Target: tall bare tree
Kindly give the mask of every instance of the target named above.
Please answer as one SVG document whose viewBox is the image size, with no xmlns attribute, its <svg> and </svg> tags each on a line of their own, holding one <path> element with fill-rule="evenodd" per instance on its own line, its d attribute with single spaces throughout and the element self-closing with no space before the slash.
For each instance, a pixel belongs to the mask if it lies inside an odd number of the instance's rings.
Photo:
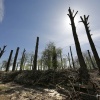
<svg viewBox="0 0 100 100">
<path fill-rule="evenodd" d="M 14 60 L 13 65 L 12 71 L 15 71 L 16 64 L 18 55 L 19 49 L 19 47 L 17 47 L 17 48 Z"/>
<path fill-rule="evenodd" d="M 92 60 L 92 58 L 89 50 L 87 50 L 91 63 L 93 68 L 96 69 L 96 68 Z"/>
<path fill-rule="evenodd" d="M 89 26 L 89 21 L 88 23 L 89 14 L 88 16 L 84 15 L 84 17 L 80 16 L 81 20 L 80 22 L 84 22 L 82 23 L 84 24 L 87 35 L 91 48 L 94 55 L 95 60 L 97 64 L 97 66 L 99 70 L 99 75 L 100 73 L 100 59 L 95 46 L 93 41 L 91 37 Z"/>
<path fill-rule="evenodd" d="M 75 66 L 73 56 L 71 48 L 71 45 L 70 48 L 70 52 L 72 60 L 73 67 L 75 70 Z"/>
<path fill-rule="evenodd" d="M 33 68 L 33 70 L 36 70 L 37 66 L 37 61 L 38 49 L 39 41 L 39 37 L 37 37 L 35 50 L 34 60 L 33 65 L 34 63 Z"/>
<path fill-rule="evenodd" d="M 74 15 L 74 11 L 72 12 L 69 6 L 68 12 L 69 10 L 69 14 L 66 14 L 69 16 L 71 23 L 72 30 L 75 43 L 77 53 L 80 65 L 79 73 L 80 79 L 80 81 L 85 80 L 83 79 L 88 80 L 89 78 L 89 76 L 86 64 L 83 57 L 80 45 L 77 34 L 75 24 L 74 19 L 78 12 L 78 10 Z"/>
<path fill-rule="evenodd" d="M 20 67 L 20 71 L 22 71 L 22 67 L 24 62 L 25 56 L 25 52 L 26 50 L 24 48 L 22 55 Z"/>
<path fill-rule="evenodd" d="M 6 73 L 9 69 L 10 63 L 13 52 L 13 50 L 11 50 L 7 64 L 6 71 Z"/>
<path fill-rule="evenodd" d="M 70 60 L 70 56 L 68 52 L 68 59 L 70 68 L 72 68 Z"/>
<path fill-rule="evenodd" d="M 0 59 L 2 56 L 5 51 L 6 45 L 4 45 L 2 50 L 0 47 Z"/>
</svg>

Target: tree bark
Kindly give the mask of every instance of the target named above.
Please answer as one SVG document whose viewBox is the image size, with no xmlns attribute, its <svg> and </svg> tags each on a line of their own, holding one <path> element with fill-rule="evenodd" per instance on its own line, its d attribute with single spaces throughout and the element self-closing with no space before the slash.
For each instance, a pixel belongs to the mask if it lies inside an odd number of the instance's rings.
<svg viewBox="0 0 100 100">
<path fill-rule="evenodd" d="M 89 25 L 88 20 L 89 16 L 86 17 L 84 14 L 84 20 L 81 16 L 80 19 L 81 17 L 81 22 L 83 22 L 83 24 L 84 24 L 87 35 L 91 48 L 94 55 L 95 60 L 98 68 L 99 70 L 99 74 L 100 72 L 100 59 L 95 46 L 90 34 L 89 26 L 87 25 Z"/>
<path fill-rule="evenodd" d="M 37 61 L 38 49 L 39 41 L 39 37 L 37 37 L 35 50 L 34 60 L 33 65 L 34 63 L 33 68 L 33 70 L 36 70 L 37 66 Z"/>
<path fill-rule="evenodd" d="M 19 49 L 19 47 L 17 47 L 17 48 L 14 60 L 13 65 L 12 71 L 15 71 L 16 64 L 18 55 Z"/>
<path fill-rule="evenodd" d="M 69 16 L 71 23 L 73 36 L 74 38 L 76 49 L 76 50 L 78 57 L 80 65 L 79 73 L 80 81 L 87 80 L 89 79 L 89 76 L 86 64 L 83 57 L 80 45 L 77 34 L 75 25 L 74 20 L 75 17 L 78 12 L 78 10 L 75 14 L 74 16 L 73 13 L 69 7 L 69 11 L 68 9 L 69 13 L 70 14 L 66 14 Z"/>
<path fill-rule="evenodd" d="M 6 71 L 6 73 L 9 69 L 10 63 L 13 52 L 13 50 L 11 50 L 7 64 Z"/>
<path fill-rule="evenodd" d="M 72 60 L 73 67 L 75 70 L 75 66 L 73 56 L 71 48 L 71 45 L 70 48 L 70 52 Z"/>
</svg>

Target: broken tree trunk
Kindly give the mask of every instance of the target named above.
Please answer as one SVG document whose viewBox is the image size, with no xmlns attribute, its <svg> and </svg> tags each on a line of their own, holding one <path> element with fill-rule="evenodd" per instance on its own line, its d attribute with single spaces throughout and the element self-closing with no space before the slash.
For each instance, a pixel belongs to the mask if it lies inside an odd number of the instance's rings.
<svg viewBox="0 0 100 100">
<path fill-rule="evenodd" d="M 17 48 L 14 60 L 13 65 L 12 71 L 15 71 L 16 64 L 18 55 L 19 49 L 19 47 L 17 47 Z"/>
<path fill-rule="evenodd" d="M 78 12 L 78 10 L 75 14 L 74 16 L 74 11 L 72 12 L 69 6 L 68 12 L 69 10 L 69 14 L 66 14 L 69 16 L 71 23 L 72 30 L 75 43 L 77 55 L 78 55 L 79 62 L 80 66 L 79 73 L 80 80 L 81 82 L 86 80 L 87 81 L 88 81 L 90 76 L 89 76 L 86 64 L 83 57 L 80 45 L 77 34 L 74 20 L 75 17 Z"/>
<path fill-rule="evenodd" d="M 70 56 L 68 52 L 68 59 L 70 68 L 72 68 L 70 60 Z"/>
<path fill-rule="evenodd" d="M 71 45 L 70 48 L 70 52 L 72 60 L 73 67 L 75 70 L 75 66 L 73 56 L 71 48 Z"/>
<path fill-rule="evenodd" d="M 0 59 L 5 51 L 6 46 L 5 44 L 3 48 L 2 51 L 0 47 Z"/>
<path fill-rule="evenodd" d="M 24 62 L 25 56 L 25 50 L 26 52 L 25 48 L 22 54 L 21 62 L 20 67 L 20 71 L 22 71 L 22 67 Z"/>
<path fill-rule="evenodd" d="M 87 50 L 91 63 L 93 68 L 96 69 L 96 68 L 92 60 L 92 58 L 89 50 Z"/>
<path fill-rule="evenodd" d="M 80 16 L 81 20 L 80 22 L 84 22 L 82 23 L 84 24 L 87 35 L 91 48 L 96 62 L 98 68 L 99 70 L 99 74 L 100 72 L 100 59 L 95 46 L 93 40 L 92 40 L 89 28 L 88 24 L 89 26 L 88 17 L 89 19 L 89 14 L 86 18 L 85 14 L 83 19 L 82 16 Z"/>
<path fill-rule="evenodd" d="M 13 50 L 11 50 L 9 57 L 7 64 L 6 71 L 6 73 L 9 69 L 10 64 L 12 55 L 13 54 Z"/>
<path fill-rule="evenodd" d="M 32 68 L 33 66 L 33 70 L 36 70 L 37 68 L 37 61 L 38 49 L 39 41 L 39 37 L 37 37 L 35 50 L 34 60 L 33 64 Z"/>
</svg>

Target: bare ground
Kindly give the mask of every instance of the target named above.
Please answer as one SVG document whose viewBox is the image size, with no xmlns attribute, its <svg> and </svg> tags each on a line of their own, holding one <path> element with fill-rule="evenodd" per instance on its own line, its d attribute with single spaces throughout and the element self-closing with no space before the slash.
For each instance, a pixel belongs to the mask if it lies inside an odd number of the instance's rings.
<svg viewBox="0 0 100 100">
<path fill-rule="evenodd" d="M 70 71 L 64 71 L 59 73 L 57 72 L 56 74 L 52 74 L 52 71 L 47 72 L 44 74 L 40 74 L 40 72 L 30 74 L 32 73 L 27 71 L 26 71 L 22 73 L 17 72 L 19 73 L 14 72 L 14 73 L 9 72 L 8 74 L 6 73 L 1 73 L 2 75 L 0 79 L 0 81 L 3 80 L 4 82 L 3 84 L 1 81 L 0 86 L 0 100 L 100 100 L 100 98 L 95 96 L 97 96 L 100 95 L 100 75 L 98 74 L 98 70 L 92 70 L 89 72 L 90 76 L 90 80 L 86 85 L 84 84 L 80 84 L 76 81 L 72 81 L 75 80 L 78 78 L 77 72 L 69 70 Z M 51 85 L 49 84 L 57 83 L 59 84 L 54 84 L 56 88 L 51 89 L 51 88 L 36 86 L 39 85 L 41 84 L 39 83 L 49 86 Z M 32 82 L 38 85 L 36 85 L 32 86 L 31 83 L 29 87 L 29 84 Z M 52 76 L 55 75 L 55 78 L 50 76 Z M 21 85 L 20 85 L 16 83 L 21 83 Z M 16 78 L 12 76 L 17 76 Z M 36 77 L 40 77 L 39 79 Z M 25 85 L 26 83 L 26 87 Z M 38 75 L 40 76 L 37 76 Z M 30 79 L 32 80 L 29 80 Z M 36 81 L 33 81 L 34 80 Z"/>
<path fill-rule="evenodd" d="M 35 87 L 27 88 L 23 87 L 25 86 L 20 85 L 10 82 L 11 83 L 4 84 L 0 84 L 0 100 L 66 100 L 68 97 L 64 95 L 57 92 L 56 90 L 52 89 L 43 88 L 37 87 L 33 88 Z"/>
</svg>

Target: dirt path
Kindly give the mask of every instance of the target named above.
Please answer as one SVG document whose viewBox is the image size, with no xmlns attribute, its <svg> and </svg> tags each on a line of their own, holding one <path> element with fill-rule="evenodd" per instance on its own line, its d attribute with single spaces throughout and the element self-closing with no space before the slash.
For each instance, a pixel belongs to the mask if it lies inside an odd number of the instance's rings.
<svg viewBox="0 0 100 100">
<path fill-rule="evenodd" d="M 20 85 L 13 83 L 8 83 L 6 84 L 0 84 L 0 100 L 66 100 L 67 99 L 68 100 L 66 96 L 63 95 L 58 93 L 56 90 L 52 89 L 46 89 L 37 87 L 36 89 L 36 87 L 34 88 L 30 87 L 32 88 L 26 88 Z"/>
</svg>

